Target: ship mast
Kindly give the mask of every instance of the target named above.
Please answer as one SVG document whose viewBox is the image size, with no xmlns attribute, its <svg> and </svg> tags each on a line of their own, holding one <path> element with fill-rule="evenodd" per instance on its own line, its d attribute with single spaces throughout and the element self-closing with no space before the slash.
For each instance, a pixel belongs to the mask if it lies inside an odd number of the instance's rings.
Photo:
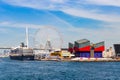
<svg viewBox="0 0 120 80">
<path fill-rule="evenodd" d="M 26 27 L 26 43 L 27 49 L 29 47 L 28 36 L 28 27 Z"/>
</svg>

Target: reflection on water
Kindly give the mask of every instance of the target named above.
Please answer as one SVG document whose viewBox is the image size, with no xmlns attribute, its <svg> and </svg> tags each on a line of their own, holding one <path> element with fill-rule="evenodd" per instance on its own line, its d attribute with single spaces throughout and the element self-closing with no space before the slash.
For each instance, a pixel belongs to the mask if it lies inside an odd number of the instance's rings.
<svg viewBox="0 0 120 80">
<path fill-rule="evenodd" d="M 0 80 L 104 80 L 120 80 L 119 74 L 120 72 L 120 63 L 118 62 L 62 62 L 40 61 L 19 61 L 11 60 L 8 58 L 0 58 Z"/>
</svg>

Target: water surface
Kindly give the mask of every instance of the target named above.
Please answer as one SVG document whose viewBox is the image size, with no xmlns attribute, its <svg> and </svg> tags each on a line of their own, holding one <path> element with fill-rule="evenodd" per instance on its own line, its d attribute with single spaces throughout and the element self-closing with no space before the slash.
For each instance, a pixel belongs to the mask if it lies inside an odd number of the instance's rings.
<svg viewBox="0 0 120 80">
<path fill-rule="evenodd" d="M 0 58 L 0 80 L 120 80 L 120 62 L 66 62 L 44 61 L 19 61 L 11 60 L 8 58 Z"/>
</svg>

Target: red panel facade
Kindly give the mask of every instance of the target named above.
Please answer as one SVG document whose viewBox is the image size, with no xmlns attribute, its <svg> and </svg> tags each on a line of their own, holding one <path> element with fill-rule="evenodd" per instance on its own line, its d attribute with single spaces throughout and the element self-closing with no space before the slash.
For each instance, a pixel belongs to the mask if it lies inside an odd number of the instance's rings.
<svg viewBox="0 0 120 80">
<path fill-rule="evenodd" d="M 79 51 L 90 51 L 90 46 L 85 46 L 87 47 L 79 48 Z"/>
<path fill-rule="evenodd" d="M 102 46 L 95 48 L 94 51 L 104 51 L 105 50 L 105 46 Z"/>
<path fill-rule="evenodd" d="M 80 48 L 74 47 L 75 52 L 80 51 L 84 51 L 85 52 L 90 51 L 90 46 L 88 46 Z"/>
</svg>

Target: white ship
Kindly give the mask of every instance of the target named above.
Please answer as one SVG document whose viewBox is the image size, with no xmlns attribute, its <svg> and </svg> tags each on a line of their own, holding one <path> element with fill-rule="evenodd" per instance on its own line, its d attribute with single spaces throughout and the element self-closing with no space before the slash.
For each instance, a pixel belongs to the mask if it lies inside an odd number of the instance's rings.
<svg viewBox="0 0 120 80">
<path fill-rule="evenodd" d="M 20 43 L 22 44 L 20 46 L 15 48 L 11 48 L 10 55 L 9 54 L 10 58 L 10 59 L 17 60 L 34 60 L 34 56 L 33 49 L 31 48 L 29 48 L 28 43 L 28 28 L 26 28 L 26 44 L 28 45 L 24 45 L 24 43 Z"/>
</svg>

